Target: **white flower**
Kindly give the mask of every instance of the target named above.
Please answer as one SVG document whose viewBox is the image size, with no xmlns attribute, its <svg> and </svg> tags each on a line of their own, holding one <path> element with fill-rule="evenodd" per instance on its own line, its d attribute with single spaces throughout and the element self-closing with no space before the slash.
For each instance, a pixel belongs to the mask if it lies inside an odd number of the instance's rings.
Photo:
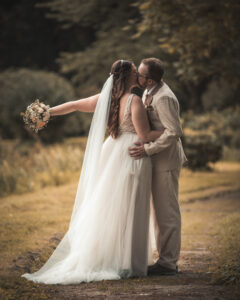
<svg viewBox="0 0 240 300">
<path fill-rule="evenodd" d="M 38 113 L 42 113 L 44 110 L 42 108 L 38 107 L 37 109 Z"/>
<path fill-rule="evenodd" d="M 51 116 L 49 111 L 50 107 L 49 105 L 45 105 L 44 103 L 39 102 L 39 99 L 36 99 L 32 104 L 28 105 L 26 110 L 24 114 L 23 115 L 23 119 L 28 128 L 29 128 L 37 132 L 45 127 L 48 122 L 49 121 Z"/>
</svg>

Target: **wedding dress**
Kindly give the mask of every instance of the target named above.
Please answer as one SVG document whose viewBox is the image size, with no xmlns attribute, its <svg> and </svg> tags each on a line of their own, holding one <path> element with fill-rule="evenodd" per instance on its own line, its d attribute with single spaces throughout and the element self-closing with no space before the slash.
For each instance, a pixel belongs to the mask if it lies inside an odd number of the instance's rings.
<svg viewBox="0 0 240 300">
<path fill-rule="evenodd" d="M 58 246 L 43 267 L 33 274 L 23 274 L 22 276 L 35 282 L 49 284 L 71 284 L 83 282 L 118 279 L 133 276 L 145 276 L 147 272 L 147 266 L 152 263 L 152 251 L 149 230 L 150 193 L 151 189 L 151 161 L 148 156 L 138 160 L 132 159 L 128 153 L 128 149 L 138 138 L 131 119 L 131 104 L 133 93 L 128 98 L 125 108 L 124 117 L 119 129 L 120 133 L 118 139 L 113 139 L 110 135 L 104 142 L 101 150 L 98 171 L 96 175 L 96 184 L 92 188 L 91 198 L 80 204 L 77 216 L 71 220 L 71 226 Z"/>
</svg>

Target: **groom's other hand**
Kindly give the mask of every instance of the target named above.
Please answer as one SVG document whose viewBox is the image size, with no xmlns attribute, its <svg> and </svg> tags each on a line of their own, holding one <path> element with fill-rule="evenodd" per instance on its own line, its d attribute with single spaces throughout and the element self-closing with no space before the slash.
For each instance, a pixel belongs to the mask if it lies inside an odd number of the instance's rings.
<svg viewBox="0 0 240 300">
<path fill-rule="evenodd" d="M 129 154 L 132 158 L 136 159 L 140 159 L 147 155 L 144 148 L 144 144 L 140 142 L 137 142 L 133 144 L 136 145 L 128 148 L 129 152 Z"/>
</svg>

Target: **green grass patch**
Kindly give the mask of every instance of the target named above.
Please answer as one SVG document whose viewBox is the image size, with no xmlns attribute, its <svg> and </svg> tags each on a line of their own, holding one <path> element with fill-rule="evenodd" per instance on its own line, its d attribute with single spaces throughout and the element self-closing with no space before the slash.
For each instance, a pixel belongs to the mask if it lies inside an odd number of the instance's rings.
<svg viewBox="0 0 240 300">
<path fill-rule="evenodd" d="M 213 270 L 214 271 L 213 282 L 220 284 L 227 284 L 236 285 L 240 290 L 240 213 L 238 212 L 225 217 L 219 225 L 216 234 L 218 246 L 215 250 L 217 254 L 217 263 Z"/>
<path fill-rule="evenodd" d="M 34 284 L 20 277 L 26 266 L 31 272 L 38 269 L 53 251 L 53 244 L 48 240 L 56 234 L 63 235 L 67 230 L 77 189 L 77 183 L 80 173 L 81 163 L 86 142 L 86 138 L 67 139 L 63 144 L 49 146 L 35 145 L 30 151 L 29 145 L 19 145 L 20 149 L 10 143 L 9 147 L 5 144 L 4 160 L 11 166 L 10 178 L 14 177 L 13 181 L 20 189 L 10 189 L 4 192 L 12 194 L 1 198 L 0 205 L 0 225 L 2 229 L 0 233 L 0 264 L 2 268 L 0 275 L 0 292 L 2 299 L 55 299 L 61 299 L 58 294 L 63 292 L 65 287 Z M 205 263 L 194 272 L 205 272 L 208 267 L 208 263 L 214 267 L 214 281 L 239 286 L 239 243 L 240 231 L 239 198 L 221 198 L 221 195 L 233 191 L 240 190 L 240 162 L 220 162 L 212 165 L 212 172 L 193 172 L 184 168 L 181 173 L 180 182 L 180 203 L 183 207 L 182 218 L 182 249 L 192 251 L 199 249 L 207 250 L 210 246 L 215 249 L 212 256 L 204 258 Z M 172 285 L 198 283 L 205 278 L 188 277 L 128 279 L 116 282 L 109 281 L 79 285 L 79 294 L 83 295 L 88 288 L 115 294 L 126 293 L 133 294 L 135 289 L 140 293 L 142 285 L 148 286 L 151 291 L 153 285 Z M 19 166 L 28 171 L 22 176 L 16 176 Z M 214 201 L 195 201 L 212 198 Z M 29 182 L 33 182 L 33 187 L 28 189 Z M 33 261 L 29 256 L 37 253 Z M 8 269 L 11 265 L 15 265 L 15 270 Z M 190 258 L 190 263 L 195 264 L 194 258 Z M 1 180 L 0 189 L 4 185 Z M 216 195 L 220 195 L 219 199 L 215 199 Z M 40 180 L 41 175 L 45 180 Z M 12 154 L 14 159 L 10 159 Z M 13 193 L 23 193 L 18 195 Z M 19 269 L 16 268 L 19 263 Z"/>
<path fill-rule="evenodd" d="M 180 202 L 185 203 L 201 199 L 206 199 L 214 196 L 218 196 L 227 192 L 232 192 L 240 189 L 240 162 L 219 162 L 211 165 L 211 171 L 202 171 L 194 172 L 184 168 L 181 173 L 180 182 Z"/>
<path fill-rule="evenodd" d="M 15 141 L 10 141 L 0 140 L 0 197 L 6 196 L 12 194 L 21 194 L 38 190 L 46 186 L 57 186 L 71 182 L 78 179 L 80 173 L 84 152 L 86 142 L 86 138 L 81 138 L 74 141 L 70 140 L 63 143 L 45 146 L 39 143 L 32 144 Z"/>
</svg>

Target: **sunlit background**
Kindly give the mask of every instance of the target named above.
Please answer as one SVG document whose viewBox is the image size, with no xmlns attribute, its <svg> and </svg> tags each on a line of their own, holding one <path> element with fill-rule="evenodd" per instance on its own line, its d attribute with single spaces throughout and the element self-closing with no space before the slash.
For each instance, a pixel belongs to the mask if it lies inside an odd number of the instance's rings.
<svg viewBox="0 0 240 300">
<path fill-rule="evenodd" d="M 159 57 L 165 64 L 164 79 L 177 96 L 181 109 L 181 118 L 184 131 L 183 142 L 188 162 L 182 172 L 180 183 L 180 199 L 183 215 L 183 251 L 203 248 L 219 250 L 219 260 L 205 267 L 206 272 L 213 267 L 214 281 L 222 283 L 230 283 L 237 287 L 240 281 L 240 230 L 240 198 L 240 100 L 240 2 L 235 0 L 224 1 L 220 0 L 142 0 L 138 1 L 116 0 L 85 0 L 13 1 L 1 0 L 0 5 L 0 183 L 1 227 L 5 229 L 1 234 L 2 263 L 6 278 L 8 271 L 13 259 L 29 250 L 44 249 L 47 240 L 57 232 L 64 233 L 70 217 L 92 115 L 76 112 L 63 116 L 52 117 L 47 127 L 37 134 L 26 129 L 20 114 L 37 98 L 51 106 L 92 95 L 99 92 L 110 71 L 112 63 L 118 59 L 131 59 L 137 66 L 144 57 Z M 16 282 L 7 288 L 3 284 L 0 291 L 13 297 L 17 291 Z M 15 270 L 16 281 L 21 272 L 31 265 L 31 260 L 21 263 Z M 203 227 L 206 235 L 196 242 L 192 239 L 202 232 Z M 196 215 L 187 213 L 194 202 Z M 21 287 L 23 295 L 30 293 L 28 288 Z M 208 208 L 204 222 L 201 211 Z M 182 261 L 182 268 L 187 270 L 186 264 Z M 217 204 L 210 203 L 214 198 Z M 54 214 L 57 205 L 58 214 Z"/>
</svg>

